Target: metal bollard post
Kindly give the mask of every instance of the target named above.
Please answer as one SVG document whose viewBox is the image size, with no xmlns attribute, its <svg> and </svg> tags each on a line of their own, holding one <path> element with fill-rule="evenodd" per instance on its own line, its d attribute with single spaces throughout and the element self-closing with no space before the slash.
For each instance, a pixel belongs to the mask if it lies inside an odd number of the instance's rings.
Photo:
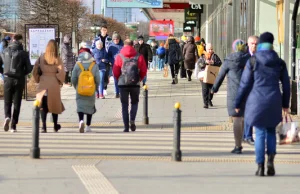
<svg viewBox="0 0 300 194">
<path fill-rule="evenodd" d="M 40 115 L 40 110 L 39 105 L 40 103 L 37 99 L 34 103 L 33 113 L 32 124 L 32 131 L 33 135 L 32 144 L 32 148 L 30 149 L 30 153 L 31 157 L 36 159 L 40 158 L 39 138 L 39 133 Z"/>
<path fill-rule="evenodd" d="M 143 116 L 144 124 L 148 125 L 149 124 L 148 109 L 148 88 L 146 84 L 143 88 L 144 89 L 143 93 L 144 97 L 143 110 Z"/>
<path fill-rule="evenodd" d="M 180 148 L 180 144 L 181 126 L 181 116 L 180 103 L 176 103 L 175 105 L 174 116 L 174 126 L 173 143 L 172 160 L 173 161 L 181 161 L 182 154 Z"/>
</svg>

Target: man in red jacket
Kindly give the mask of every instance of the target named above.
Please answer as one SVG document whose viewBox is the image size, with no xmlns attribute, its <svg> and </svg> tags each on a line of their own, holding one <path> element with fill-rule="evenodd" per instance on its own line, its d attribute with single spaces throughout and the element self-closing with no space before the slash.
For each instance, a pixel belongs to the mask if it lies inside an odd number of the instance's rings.
<svg viewBox="0 0 300 194">
<path fill-rule="evenodd" d="M 143 80 L 147 73 L 147 66 L 145 60 L 143 56 L 137 53 L 133 47 L 133 42 L 128 39 L 124 41 L 124 46 L 120 52 L 121 53 L 116 56 L 113 68 L 113 74 L 118 81 L 118 85 L 120 90 L 120 98 L 122 105 L 122 114 L 124 126 L 125 127 L 124 132 L 129 132 L 129 124 L 132 132 L 136 130 L 135 120 L 138 108 L 139 97 L 140 89 L 140 81 Z M 131 100 L 130 121 L 129 123 L 128 103 L 128 96 L 130 96 Z"/>
</svg>

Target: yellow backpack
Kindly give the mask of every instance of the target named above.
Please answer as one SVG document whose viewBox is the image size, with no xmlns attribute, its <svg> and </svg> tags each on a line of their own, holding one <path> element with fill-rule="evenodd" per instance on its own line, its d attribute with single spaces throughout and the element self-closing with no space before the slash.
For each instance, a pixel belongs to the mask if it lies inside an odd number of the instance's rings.
<svg viewBox="0 0 300 194">
<path fill-rule="evenodd" d="M 203 54 L 205 53 L 203 45 L 197 45 L 198 55 L 199 57 Z"/>
<path fill-rule="evenodd" d="M 83 66 L 80 62 L 77 62 L 81 70 L 81 72 L 79 76 L 77 91 L 79 95 L 86 96 L 90 96 L 95 95 L 95 91 L 96 87 L 94 77 L 91 71 L 93 67 L 95 64 L 95 62 L 92 62 L 89 67 L 88 70 L 85 70 Z"/>
</svg>

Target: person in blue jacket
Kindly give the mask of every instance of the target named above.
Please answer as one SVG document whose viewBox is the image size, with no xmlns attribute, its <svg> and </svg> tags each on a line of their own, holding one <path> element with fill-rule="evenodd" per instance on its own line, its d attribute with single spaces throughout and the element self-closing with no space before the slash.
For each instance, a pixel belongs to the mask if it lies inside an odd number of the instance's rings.
<svg viewBox="0 0 300 194">
<path fill-rule="evenodd" d="M 104 88 L 105 80 L 104 80 L 107 67 L 107 65 L 109 65 L 108 55 L 104 46 L 103 47 L 103 42 L 100 40 L 99 40 L 95 42 L 96 47 L 94 50 L 93 48 L 94 58 L 99 68 L 100 78 L 100 82 L 99 87 L 97 91 L 97 98 L 99 98 L 104 99 L 105 97 L 103 93 Z"/>
<path fill-rule="evenodd" d="M 282 120 L 282 110 L 286 113 L 288 112 L 290 97 L 290 83 L 286 65 L 284 61 L 280 59 L 276 52 L 273 49 L 274 35 L 268 31 L 260 35 L 257 51 L 250 59 L 247 63 L 241 79 L 239 90 L 235 102 L 235 106 L 236 112 L 239 112 L 244 98 L 247 97 L 245 112 L 246 123 L 254 127 L 256 135 L 255 147 L 256 161 L 258 168 L 255 174 L 258 176 L 264 176 L 265 165 L 264 167 L 265 159 L 265 147 L 267 147 L 268 162 L 267 163 L 267 176 L 275 176 L 274 160 L 276 152 L 276 133 L 275 128 Z M 282 92 L 281 94 L 279 80 L 282 84 Z"/>
<path fill-rule="evenodd" d="M 119 54 L 121 49 L 123 48 L 124 44 L 122 40 L 121 41 L 121 37 L 118 33 L 114 33 L 112 37 L 112 39 L 113 41 L 108 50 L 108 59 L 111 64 L 112 64 L 112 69 L 114 64 L 116 55 Z M 115 98 L 119 98 L 120 94 L 119 96 L 118 80 L 114 77 L 115 93 Z"/>
</svg>

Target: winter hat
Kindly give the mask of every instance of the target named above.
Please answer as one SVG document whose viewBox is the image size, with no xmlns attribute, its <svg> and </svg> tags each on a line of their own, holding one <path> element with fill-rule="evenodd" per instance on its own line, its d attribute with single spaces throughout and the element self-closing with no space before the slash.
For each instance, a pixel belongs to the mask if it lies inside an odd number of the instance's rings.
<svg viewBox="0 0 300 194">
<path fill-rule="evenodd" d="M 138 40 L 144 40 L 144 38 L 141 34 L 139 37 L 138 35 Z"/>
<path fill-rule="evenodd" d="M 8 41 L 12 40 L 11 39 L 11 37 L 10 36 L 6 36 L 4 39 Z"/>
<path fill-rule="evenodd" d="M 232 44 L 232 48 L 234 52 L 245 51 L 246 46 L 244 41 L 240 39 L 236 39 Z"/>
<path fill-rule="evenodd" d="M 164 47 L 164 43 L 160 43 L 160 47 Z"/>
<path fill-rule="evenodd" d="M 261 34 L 259 38 L 259 43 L 268 43 L 273 44 L 274 40 L 274 38 L 273 34 L 269 32 L 264 32 L 266 33 Z"/>
<path fill-rule="evenodd" d="M 198 36 L 195 37 L 195 42 L 200 42 L 200 37 Z"/>
<path fill-rule="evenodd" d="M 114 33 L 112 36 L 112 39 L 119 39 L 120 41 L 121 37 L 118 33 Z"/>
</svg>

